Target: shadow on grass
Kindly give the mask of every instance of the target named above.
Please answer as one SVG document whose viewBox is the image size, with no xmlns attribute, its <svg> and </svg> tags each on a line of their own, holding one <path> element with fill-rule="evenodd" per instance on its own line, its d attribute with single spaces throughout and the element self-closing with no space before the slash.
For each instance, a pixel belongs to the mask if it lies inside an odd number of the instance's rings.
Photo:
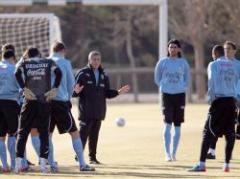
<svg viewBox="0 0 240 179">
<path fill-rule="evenodd" d="M 72 178 L 79 178 L 84 177 L 82 178 L 104 177 L 109 178 L 120 177 L 124 178 L 125 177 L 151 178 L 172 178 L 170 179 L 177 178 L 181 179 L 188 178 L 198 179 L 209 178 L 240 178 L 240 176 L 234 176 L 230 173 L 226 175 L 222 176 L 217 176 L 207 175 L 207 172 L 201 173 L 188 172 L 185 170 L 189 169 L 189 166 L 183 165 L 177 165 L 172 165 L 118 165 L 102 165 L 96 168 L 96 172 L 80 172 L 77 166 L 60 166 L 60 172 L 56 173 L 44 174 L 39 173 L 39 170 L 35 167 L 32 172 L 23 173 L 21 176 L 44 177 L 44 176 L 48 178 L 55 177 L 59 178 L 63 177 Z M 176 171 L 176 169 L 178 173 L 169 173 L 172 171 Z M 215 169 L 215 167 L 210 167 L 210 169 Z"/>
</svg>

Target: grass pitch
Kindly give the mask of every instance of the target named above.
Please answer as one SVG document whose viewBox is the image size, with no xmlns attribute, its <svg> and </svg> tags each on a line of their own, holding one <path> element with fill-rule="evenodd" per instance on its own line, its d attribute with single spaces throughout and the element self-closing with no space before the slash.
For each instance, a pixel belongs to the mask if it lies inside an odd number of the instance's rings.
<svg viewBox="0 0 240 179">
<path fill-rule="evenodd" d="M 240 178 L 240 148 L 239 141 L 236 141 L 232 160 L 230 173 L 224 173 L 221 169 L 223 164 L 224 152 L 224 147 L 225 143 L 223 138 L 218 140 L 217 147 L 217 160 L 207 161 L 207 172 L 201 173 L 191 173 L 186 170 L 190 168 L 198 161 L 200 149 L 202 130 L 207 115 L 208 105 L 192 105 L 188 104 L 186 107 L 185 122 L 182 127 L 182 132 L 181 139 L 177 155 L 177 162 L 165 162 L 164 152 L 163 148 L 162 131 L 163 124 L 159 106 L 158 104 L 109 104 L 106 119 L 102 124 L 102 128 L 100 134 L 97 157 L 104 164 L 96 167 L 96 171 L 89 173 L 79 172 L 77 164 L 74 160 L 74 154 L 72 148 L 70 136 L 67 134 L 59 136 L 56 130 L 54 136 L 55 157 L 60 167 L 60 172 L 55 174 L 43 174 L 39 173 L 38 167 L 33 167 L 33 171 L 19 175 L 11 174 L 0 174 L 0 178 L 7 179 L 30 179 L 39 178 L 60 179 L 83 178 L 104 179 L 117 178 L 121 179 L 134 178 L 166 178 L 171 179 L 176 178 L 189 179 L 222 178 L 220 179 Z M 28 158 L 35 163 L 38 163 L 29 140 L 27 147 Z M 126 127 L 117 127 L 115 123 L 115 118 L 122 116 L 126 121 Z M 77 109 L 75 105 L 72 112 L 77 120 Z M 88 152 L 86 147 L 85 156 L 87 162 L 88 160 Z"/>
</svg>

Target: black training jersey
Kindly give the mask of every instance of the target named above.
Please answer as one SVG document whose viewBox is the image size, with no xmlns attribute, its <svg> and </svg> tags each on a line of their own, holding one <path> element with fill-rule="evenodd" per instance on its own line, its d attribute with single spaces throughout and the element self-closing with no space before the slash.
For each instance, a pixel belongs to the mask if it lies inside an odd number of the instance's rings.
<svg viewBox="0 0 240 179">
<path fill-rule="evenodd" d="M 44 59 L 34 58 L 27 61 L 22 61 L 24 62 L 20 63 L 17 69 L 17 70 L 21 70 L 24 78 L 24 86 L 28 88 L 36 95 L 37 99 L 44 99 L 44 93 L 45 93 L 51 89 L 51 72 L 57 67 L 54 61 L 50 59 Z"/>
</svg>

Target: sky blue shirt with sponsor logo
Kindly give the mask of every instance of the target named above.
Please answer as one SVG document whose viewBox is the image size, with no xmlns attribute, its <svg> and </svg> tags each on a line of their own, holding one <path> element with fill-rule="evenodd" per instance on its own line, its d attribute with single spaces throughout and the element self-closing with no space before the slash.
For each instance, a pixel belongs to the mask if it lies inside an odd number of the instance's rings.
<svg viewBox="0 0 240 179">
<path fill-rule="evenodd" d="M 154 80 L 157 85 L 162 93 L 174 94 L 185 93 L 188 87 L 190 75 L 190 71 L 189 66 L 185 58 L 176 58 L 166 57 L 159 60 L 155 68 L 154 76 Z"/>
<path fill-rule="evenodd" d="M 239 63 L 234 60 L 229 60 L 222 57 L 221 58 L 209 63 L 208 68 L 208 94 L 209 102 L 212 103 L 215 99 L 223 97 L 232 97 L 236 98 L 237 96 L 237 88 L 240 77 L 240 63 Z"/>
<path fill-rule="evenodd" d="M 54 99 L 54 100 L 63 101 L 68 101 L 70 100 L 72 96 L 75 83 L 75 80 L 72 69 L 72 66 L 69 60 L 65 59 L 61 54 L 55 53 L 50 57 L 50 58 L 55 62 L 60 69 L 62 73 L 62 77 L 60 85 L 58 88 L 57 95 Z"/>
<path fill-rule="evenodd" d="M 19 97 L 19 87 L 15 77 L 14 71 L 15 73 L 15 66 L 16 65 L 12 64 L 6 60 L 2 59 L 4 60 L 0 61 L 0 100 L 11 100 L 18 101 Z"/>
</svg>

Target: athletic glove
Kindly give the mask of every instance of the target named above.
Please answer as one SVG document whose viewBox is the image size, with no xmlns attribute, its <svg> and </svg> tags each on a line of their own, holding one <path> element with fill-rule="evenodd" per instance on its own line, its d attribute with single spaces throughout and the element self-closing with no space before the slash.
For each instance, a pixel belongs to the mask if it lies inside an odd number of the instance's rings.
<svg viewBox="0 0 240 179">
<path fill-rule="evenodd" d="M 37 99 L 34 93 L 29 89 L 25 87 L 24 89 L 23 87 L 23 93 L 24 97 L 28 100 L 36 100 Z"/>
<path fill-rule="evenodd" d="M 49 101 L 53 99 L 55 96 L 56 98 L 57 92 L 57 88 L 52 88 L 52 89 L 45 93 L 44 96 L 45 96 L 47 101 Z"/>
</svg>

